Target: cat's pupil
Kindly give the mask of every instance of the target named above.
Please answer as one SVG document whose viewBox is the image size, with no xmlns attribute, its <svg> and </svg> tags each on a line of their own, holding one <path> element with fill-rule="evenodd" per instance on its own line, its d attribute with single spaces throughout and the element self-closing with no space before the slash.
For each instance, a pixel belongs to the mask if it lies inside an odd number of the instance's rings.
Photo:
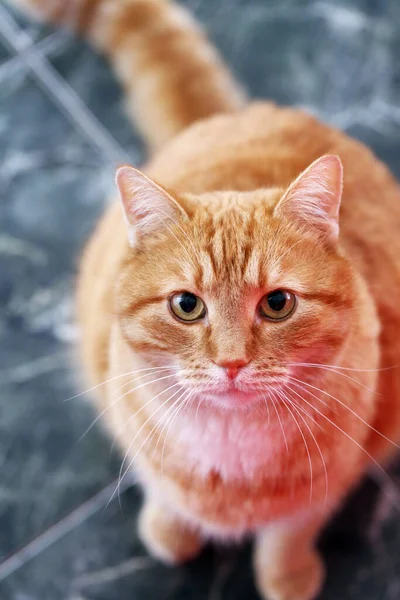
<svg viewBox="0 0 400 600">
<path fill-rule="evenodd" d="M 187 313 L 191 313 L 196 308 L 197 304 L 197 297 L 194 295 L 190 293 L 183 293 L 179 301 L 179 305 L 183 312 Z"/>
<path fill-rule="evenodd" d="M 271 309 L 276 312 L 280 312 L 285 307 L 287 300 L 286 296 L 282 291 L 278 290 L 268 295 L 268 304 Z"/>
</svg>

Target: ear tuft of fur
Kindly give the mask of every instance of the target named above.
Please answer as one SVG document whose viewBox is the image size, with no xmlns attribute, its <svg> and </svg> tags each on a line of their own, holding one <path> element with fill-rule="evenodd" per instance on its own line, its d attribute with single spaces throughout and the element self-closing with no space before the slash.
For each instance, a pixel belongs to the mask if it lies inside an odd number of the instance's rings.
<svg viewBox="0 0 400 600">
<path fill-rule="evenodd" d="M 331 241 L 337 240 L 339 233 L 339 227 L 338 218 L 343 186 L 343 168 L 339 157 L 335 155 L 326 155 L 313 162 L 290 186 L 278 204 L 275 210 L 275 215 L 298 221 L 303 225 L 316 229 Z"/>
<path fill-rule="evenodd" d="M 118 168 L 116 175 L 116 183 L 119 191 L 126 223 L 127 221 L 129 242 L 132 247 L 136 245 L 141 237 L 154 234 L 161 230 L 169 229 L 172 223 L 185 214 L 184 210 L 165 190 L 138 170 L 128 165 L 124 165 Z"/>
</svg>

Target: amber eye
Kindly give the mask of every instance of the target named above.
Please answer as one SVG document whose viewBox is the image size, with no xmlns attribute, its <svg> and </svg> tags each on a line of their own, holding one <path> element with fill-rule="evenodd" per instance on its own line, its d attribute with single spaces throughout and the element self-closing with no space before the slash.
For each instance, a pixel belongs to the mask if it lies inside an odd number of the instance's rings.
<svg viewBox="0 0 400 600">
<path fill-rule="evenodd" d="M 206 307 L 202 300 L 197 296 L 189 292 L 181 292 L 173 295 L 170 299 L 170 307 L 173 314 L 176 317 L 181 321 L 190 322 L 196 321 L 202 319 L 206 313 Z"/>
<path fill-rule="evenodd" d="M 262 298 L 258 309 L 261 317 L 272 320 L 282 320 L 290 316 L 294 310 L 296 305 L 296 297 L 290 292 L 283 290 L 276 290 Z"/>
</svg>

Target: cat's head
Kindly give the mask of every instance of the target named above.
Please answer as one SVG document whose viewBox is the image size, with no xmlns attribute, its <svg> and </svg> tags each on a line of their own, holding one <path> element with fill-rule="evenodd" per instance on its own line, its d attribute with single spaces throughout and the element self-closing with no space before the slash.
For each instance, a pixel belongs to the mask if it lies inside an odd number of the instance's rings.
<svg viewBox="0 0 400 600">
<path fill-rule="evenodd" d="M 295 180 L 288 189 L 264 189 L 243 193 L 223 191 L 196 197 L 184 194 L 171 194 L 131 167 L 121 167 L 116 177 L 127 223 L 131 248 L 123 265 L 117 288 L 117 309 L 123 334 L 129 346 L 153 366 L 178 366 L 178 381 L 192 394 L 223 406 L 248 406 L 270 391 L 278 390 L 298 364 L 333 362 L 345 343 L 352 313 L 357 303 L 351 268 L 338 249 L 338 216 L 342 190 L 342 164 L 336 156 L 324 156 L 315 162 Z"/>
</svg>

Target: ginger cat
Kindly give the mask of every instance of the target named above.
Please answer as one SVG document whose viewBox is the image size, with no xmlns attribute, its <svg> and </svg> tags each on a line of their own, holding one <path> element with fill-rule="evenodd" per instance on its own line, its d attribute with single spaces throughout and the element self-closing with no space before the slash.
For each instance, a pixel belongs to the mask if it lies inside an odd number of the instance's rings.
<svg viewBox="0 0 400 600">
<path fill-rule="evenodd" d="M 56 23 L 67 24 L 88 37 L 111 60 L 124 85 L 137 122 L 154 152 L 143 174 L 129 166 L 119 167 L 116 179 L 124 211 L 117 202 L 109 208 L 88 245 L 83 258 L 78 290 L 84 364 L 93 385 L 98 385 L 97 403 L 126 457 L 121 474 L 134 467 L 145 491 L 145 500 L 139 521 L 140 534 L 149 551 L 167 563 L 177 563 L 194 557 L 207 539 L 236 540 L 251 532 L 255 539 L 254 568 L 261 597 L 271 600 L 313 600 L 321 589 L 325 572 L 314 544 L 322 527 L 371 463 L 385 464 L 400 439 L 400 277 L 400 192 L 392 176 L 366 147 L 300 111 L 263 102 L 249 103 L 197 25 L 183 8 L 166 0 L 77 0 L 72 7 L 64 0 L 21 0 L 17 3 Z"/>
</svg>

